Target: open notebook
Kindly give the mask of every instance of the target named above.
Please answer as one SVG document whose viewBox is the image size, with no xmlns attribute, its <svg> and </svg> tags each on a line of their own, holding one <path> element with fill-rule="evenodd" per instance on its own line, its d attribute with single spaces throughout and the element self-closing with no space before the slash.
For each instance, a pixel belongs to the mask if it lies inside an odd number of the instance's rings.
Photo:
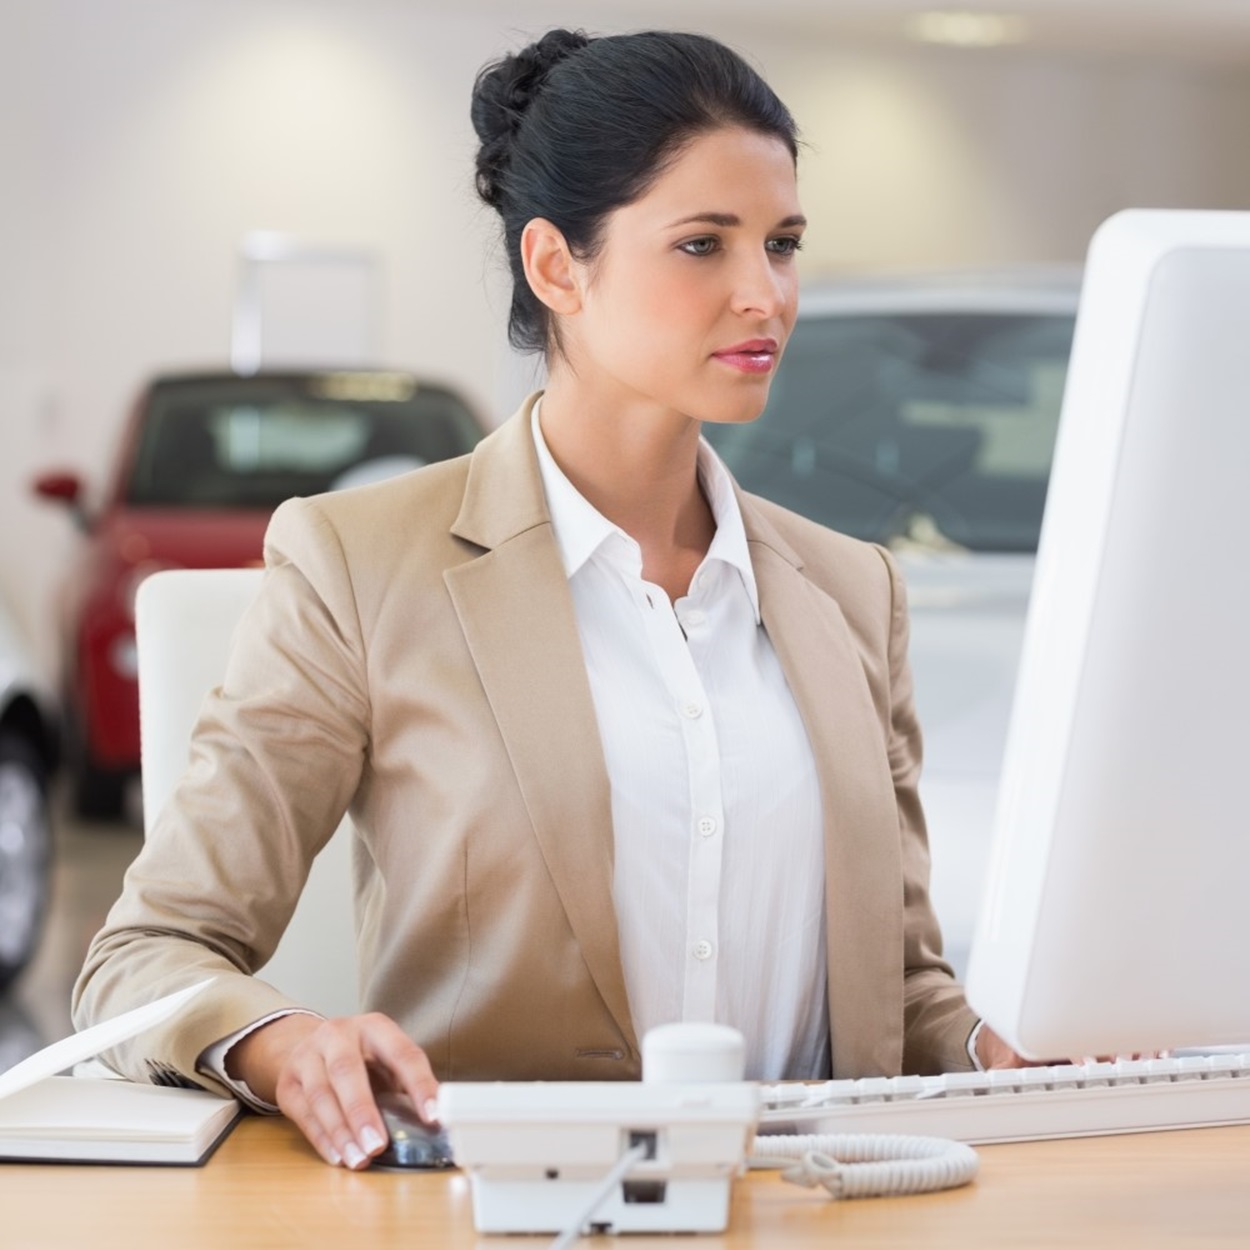
<svg viewBox="0 0 1250 1250">
<path fill-rule="evenodd" d="M 0 1160 L 166 1164 L 194 1165 L 204 1162 L 241 1113 L 239 1103 L 204 1091 L 137 1084 L 118 1079 L 72 1077 L 55 1075 L 175 1015 L 210 982 L 205 981 L 48 1046 L 0 1076 Z"/>
</svg>

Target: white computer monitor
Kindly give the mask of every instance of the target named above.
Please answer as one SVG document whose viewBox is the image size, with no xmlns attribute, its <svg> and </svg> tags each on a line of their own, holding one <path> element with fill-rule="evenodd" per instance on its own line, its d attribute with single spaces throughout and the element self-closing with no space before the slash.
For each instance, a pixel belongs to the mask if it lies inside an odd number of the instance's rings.
<svg viewBox="0 0 1250 1250">
<path fill-rule="evenodd" d="M 1250 213 L 1134 210 L 1115 215 L 1098 230 L 1089 252 L 1003 769 L 992 858 L 966 984 L 970 1002 L 1016 1048 L 1035 1059 L 1250 1041 Z"/>
</svg>

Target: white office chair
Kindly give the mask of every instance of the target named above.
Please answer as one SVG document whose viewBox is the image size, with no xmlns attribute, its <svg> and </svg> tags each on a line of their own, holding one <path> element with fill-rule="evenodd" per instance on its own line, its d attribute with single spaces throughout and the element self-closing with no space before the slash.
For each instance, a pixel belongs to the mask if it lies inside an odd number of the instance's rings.
<svg viewBox="0 0 1250 1250">
<path fill-rule="evenodd" d="M 153 574 L 141 583 L 136 600 L 144 827 L 147 833 L 187 766 L 190 735 L 208 691 L 221 683 L 235 626 L 256 595 L 262 575 L 261 569 L 224 569 L 220 570 L 170 570 Z M 316 859 L 294 915 L 274 955 L 259 975 L 295 1000 L 330 1017 L 359 1011 L 350 857 L 351 827 L 347 817 Z"/>
</svg>

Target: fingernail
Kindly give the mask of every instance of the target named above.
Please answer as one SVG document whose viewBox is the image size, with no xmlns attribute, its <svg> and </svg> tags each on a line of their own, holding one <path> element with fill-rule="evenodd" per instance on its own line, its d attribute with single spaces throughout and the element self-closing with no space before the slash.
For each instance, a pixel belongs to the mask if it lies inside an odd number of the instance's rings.
<svg viewBox="0 0 1250 1250">
<path fill-rule="evenodd" d="M 337 1167 L 342 1166 L 343 1161 L 338 1152 L 331 1147 L 327 1147 L 326 1155 L 327 1159 L 333 1166 Z"/>
<path fill-rule="evenodd" d="M 366 1157 L 355 1143 L 351 1142 L 345 1147 L 344 1154 L 348 1167 L 354 1169 L 358 1168 L 366 1161 Z"/>
<path fill-rule="evenodd" d="M 386 1143 L 376 1129 L 371 1126 L 366 1126 L 360 1136 L 361 1144 L 368 1155 L 383 1148 Z"/>
<path fill-rule="evenodd" d="M 430 1098 L 423 1103 L 422 1112 L 422 1117 L 428 1123 L 435 1123 L 438 1119 L 438 1102 L 436 1098 Z"/>
</svg>

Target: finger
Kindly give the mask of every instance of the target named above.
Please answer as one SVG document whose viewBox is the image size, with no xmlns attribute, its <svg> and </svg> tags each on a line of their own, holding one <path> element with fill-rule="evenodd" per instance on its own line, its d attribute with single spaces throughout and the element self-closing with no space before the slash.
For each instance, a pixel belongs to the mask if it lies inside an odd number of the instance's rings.
<svg viewBox="0 0 1250 1250">
<path fill-rule="evenodd" d="M 344 1161 L 336 1146 L 313 1113 L 302 1087 L 297 1084 L 279 1087 L 277 1103 L 284 1116 L 293 1122 L 323 1159 L 334 1167 L 342 1166 Z"/>
<path fill-rule="evenodd" d="M 385 1130 L 372 1093 L 357 1021 L 349 1018 L 324 1022 L 292 1055 L 279 1087 L 279 1106 L 295 1121 L 324 1156 L 338 1155 L 338 1161 L 355 1170 L 367 1166 L 368 1159 L 386 1146 Z"/>
<path fill-rule="evenodd" d="M 362 1017 L 365 1053 L 371 1065 L 384 1073 L 390 1083 L 409 1097 L 426 1123 L 437 1123 L 437 1104 L 438 1084 L 426 1054 L 396 1023 L 383 1015 Z"/>
<path fill-rule="evenodd" d="M 341 1126 L 332 1133 L 348 1167 L 355 1169 L 367 1166 L 369 1159 L 382 1151 L 387 1143 L 387 1132 L 375 1099 L 368 1064 L 372 1048 L 369 1037 L 369 1022 L 375 1017 L 356 1017 L 332 1023 L 323 1050 L 327 1087 L 321 1094 L 323 1101 L 319 1106 L 323 1120 L 337 1120 Z"/>
</svg>

